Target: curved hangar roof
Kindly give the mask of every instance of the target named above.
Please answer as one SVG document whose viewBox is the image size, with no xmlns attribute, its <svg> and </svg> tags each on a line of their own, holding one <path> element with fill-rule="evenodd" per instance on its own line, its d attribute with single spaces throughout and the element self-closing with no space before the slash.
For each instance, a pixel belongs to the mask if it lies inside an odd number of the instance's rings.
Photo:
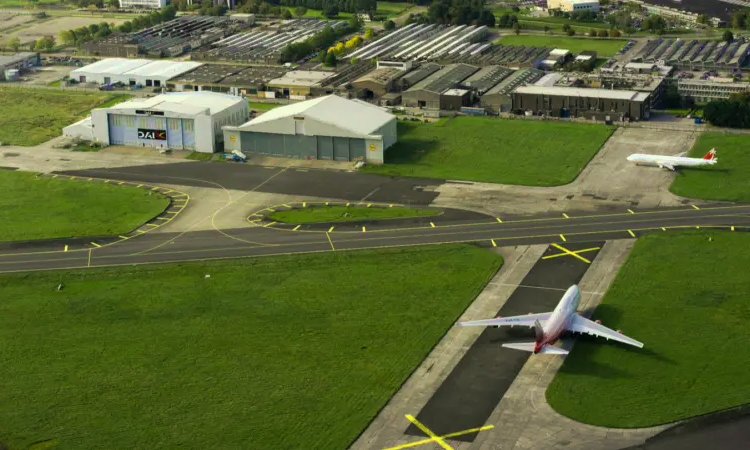
<svg viewBox="0 0 750 450">
<path fill-rule="evenodd" d="M 294 117 L 301 117 L 323 123 L 362 137 L 373 135 L 386 124 L 397 119 L 394 115 L 387 112 L 379 107 L 357 100 L 350 100 L 334 95 L 329 95 L 318 98 L 275 108 L 244 124 L 233 128 L 240 131 L 288 134 L 294 134 L 294 127 L 287 127 L 282 124 L 285 122 L 291 124 Z"/>
</svg>

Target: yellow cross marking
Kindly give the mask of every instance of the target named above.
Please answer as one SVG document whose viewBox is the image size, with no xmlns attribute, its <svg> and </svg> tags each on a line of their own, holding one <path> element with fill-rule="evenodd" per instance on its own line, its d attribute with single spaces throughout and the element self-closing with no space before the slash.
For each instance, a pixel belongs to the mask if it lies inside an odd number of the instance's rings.
<svg viewBox="0 0 750 450">
<path fill-rule="evenodd" d="M 695 209 L 697 210 L 701 209 L 697 206 L 693 204 L 694 205 L 690 205 Z"/>
<path fill-rule="evenodd" d="M 446 443 L 443 439 L 435 434 L 424 425 L 417 420 L 417 419 L 410 415 L 406 415 L 406 418 L 431 438 L 430 440 L 435 442 L 446 450 L 453 450 L 453 448 Z"/>
<path fill-rule="evenodd" d="M 555 248 L 562 251 L 563 253 L 545 256 L 541 259 L 548 259 L 556 257 L 564 256 L 569 255 L 577 258 L 588 264 L 591 264 L 591 261 L 581 256 L 580 257 L 580 253 L 586 252 L 595 251 L 600 249 L 600 247 L 589 248 L 575 251 L 572 251 L 561 246 L 557 244 L 550 244 Z"/>
<path fill-rule="evenodd" d="M 452 433 L 445 435 L 439 437 L 442 439 L 446 439 L 487 430 L 494 428 L 493 424 L 481 427 L 475 428 Z M 384 449 L 385 450 L 399 450 L 407 448 L 414 447 L 435 442 L 433 438 L 430 438 L 410 443 Z"/>
</svg>

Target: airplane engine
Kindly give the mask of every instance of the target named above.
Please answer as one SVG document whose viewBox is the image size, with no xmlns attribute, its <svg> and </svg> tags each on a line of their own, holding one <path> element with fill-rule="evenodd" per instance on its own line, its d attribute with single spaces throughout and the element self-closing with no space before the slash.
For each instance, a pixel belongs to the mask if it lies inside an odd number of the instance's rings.
<svg viewBox="0 0 750 450">
<path fill-rule="evenodd" d="M 601 320 L 597 320 L 595 321 L 597 324 L 601 324 L 602 323 Z"/>
<path fill-rule="evenodd" d="M 622 334 L 622 330 L 619 330 L 618 328 L 617 333 Z"/>
</svg>

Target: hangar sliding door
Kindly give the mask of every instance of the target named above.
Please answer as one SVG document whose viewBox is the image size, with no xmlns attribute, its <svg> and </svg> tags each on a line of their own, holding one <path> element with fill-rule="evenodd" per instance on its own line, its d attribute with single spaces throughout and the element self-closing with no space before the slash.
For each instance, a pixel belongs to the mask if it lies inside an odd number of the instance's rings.
<svg viewBox="0 0 750 450">
<path fill-rule="evenodd" d="M 285 156 L 285 142 L 284 135 L 272 134 L 268 134 L 267 136 L 269 143 L 269 150 L 271 155 L 276 156 Z"/>
<path fill-rule="evenodd" d="M 182 119 L 167 119 L 167 139 L 168 147 L 174 149 L 183 149 L 183 144 L 182 137 L 183 139 L 182 123 Z"/>
<path fill-rule="evenodd" d="M 195 143 L 194 120 L 192 119 L 182 119 L 182 145 L 184 149 L 195 150 Z"/>
<path fill-rule="evenodd" d="M 333 154 L 335 160 L 345 161 L 349 161 L 349 138 L 337 137 L 333 137 Z"/>
<path fill-rule="evenodd" d="M 109 140 L 110 145 L 129 145 L 127 129 L 128 119 L 132 119 L 132 116 L 108 114 Z M 131 146 L 136 142 L 130 142 Z"/>
<path fill-rule="evenodd" d="M 317 141 L 318 159 L 327 160 L 333 159 L 333 137 L 327 136 L 317 136 Z"/>
<path fill-rule="evenodd" d="M 350 155 L 350 160 L 353 161 L 359 160 L 360 161 L 364 161 L 366 156 L 365 154 L 366 150 L 366 144 L 364 139 L 349 139 Z"/>
</svg>

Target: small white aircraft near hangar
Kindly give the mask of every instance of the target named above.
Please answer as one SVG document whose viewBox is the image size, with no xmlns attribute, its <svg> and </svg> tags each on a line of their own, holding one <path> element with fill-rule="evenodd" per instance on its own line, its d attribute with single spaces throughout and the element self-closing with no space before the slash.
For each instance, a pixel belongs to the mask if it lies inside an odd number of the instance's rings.
<svg viewBox="0 0 750 450">
<path fill-rule="evenodd" d="M 676 156 L 651 155 L 645 154 L 632 154 L 626 159 L 637 164 L 653 165 L 675 171 L 677 167 L 697 167 L 717 164 L 718 160 L 716 157 L 716 150 L 714 147 L 701 158 L 697 158 L 685 157 L 686 151 Z"/>
<path fill-rule="evenodd" d="M 565 355 L 569 352 L 553 345 L 566 331 L 589 334 L 614 340 L 640 348 L 644 347 L 641 342 L 623 335 L 619 330 L 615 331 L 602 325 L 600 321 L 592 321 L 583 317 L 576 312 L 580 299 L 580 291 L 577 285 L 573 285 L 565 293 L 553 312 L 480 320 L 458 323 L 459 326 L 527 326 L 535 328 L 536 334 L 536 342 L 501 344 L 504 347 L 536 353 L 558 354 Z"/>
</svg>

